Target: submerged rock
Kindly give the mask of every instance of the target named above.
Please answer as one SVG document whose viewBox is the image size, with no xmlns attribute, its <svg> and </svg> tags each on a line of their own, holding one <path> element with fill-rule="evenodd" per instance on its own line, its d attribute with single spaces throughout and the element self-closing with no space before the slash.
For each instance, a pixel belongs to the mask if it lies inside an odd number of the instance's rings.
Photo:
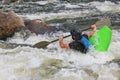
<svg viewBox="0 0 120 80">
<path fill-rule="evenodd" d="M 112 61 L 108 62 L 108 64 L 113 63 L 117 63 L 120 67 L 120 59 L 113 59 Z"/>
<path fill-rule="evenodd" d="M 0 0 L 4 2 L 2 3 L 13 3 L 18 1 L 22 1 L 20 0 Z"/>
<path fill-rule="evenodd" d="M 28 29 L 32 32 L 37 34 L 41 34 L 48 33 L 55 31 L 55 27 L 52 27 L 43 22 L 39 19 L 34 19 L 36 20 L 31 20 L 25 21 L 25 25 L 27 28 Z"/>
<path fill-rule="evenodd" d="M 22 19 L 22 18 L 12 11 L 8 12 L 8 14 L 4 13 L 0 11 L 0 39 L 3 40 L 4 40 L 8 37 L 12 36 L 17 29 L 21 29 L 21 28 L 25 27 L 24 22 Z"/>
<path fill-rule="evenodd" d="M 0 41 L 0 48 L 5 49 L 12 49 L 18 47 L 32 47 L 32 45 L 24 44 L 11 43 L 6 42 L 2 41 Z"/>
<path fill-rule="evenodd" d="M 20 0 L 10 0 L 10 2 L 15 2 Z"/>
</svg>

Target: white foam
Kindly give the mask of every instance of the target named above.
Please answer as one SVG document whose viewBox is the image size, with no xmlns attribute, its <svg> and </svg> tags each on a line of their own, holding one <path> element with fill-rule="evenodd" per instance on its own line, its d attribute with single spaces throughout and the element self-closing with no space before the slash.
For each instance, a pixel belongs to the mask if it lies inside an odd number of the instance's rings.
<svg viewBox="0 0 120 80">
<path fill-rule="evenodd" d="M 93 12 L 91 11 L 85 10 L 83 11 L 74 11 L 76 12 L 71 11 L 67 11 L 56 13 L 43 13 L 35 14 L 31 14 L 23 15 L 26 17 L 30 19 L 42 19 L 43 21 L 55 19 L 69 18 L 79 17 L 82 16 L 82 17 L 86 15 L 89 15 Z"/>
<path fill-rule="evenodd" d="M 79 6 L 77 5 L 75 5 L 68 3 L 63 5 L 67 6 L 65 7 L 68 8 L 79 8 Z"/>
<path fill-rule="evenodd" d="M 101 2 L 94 1 L 94 2 L 89 3 L 94 6 L 99 10 L 102 12 L 120 12 L 120 6 L 119 8 L 120 4 L 116 4 L 109 1 Z"/>
</svg>

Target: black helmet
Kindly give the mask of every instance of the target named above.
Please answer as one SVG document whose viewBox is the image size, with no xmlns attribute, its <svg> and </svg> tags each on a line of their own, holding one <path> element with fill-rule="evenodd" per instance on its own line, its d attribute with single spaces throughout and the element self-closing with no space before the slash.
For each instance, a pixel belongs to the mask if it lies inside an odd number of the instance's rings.
<svg viewBox="0 0 120 80">
<path fill-rule="evenodd" d="M 79 39 L 81 38 L 82 32 L 80 29 L 76 28 L 74 30 L 73 28 L 70 32 L 72 36 L 72 37 L 74 40 Z M 76 39 L 74 39 L 75 36 Z"/>
</svg>

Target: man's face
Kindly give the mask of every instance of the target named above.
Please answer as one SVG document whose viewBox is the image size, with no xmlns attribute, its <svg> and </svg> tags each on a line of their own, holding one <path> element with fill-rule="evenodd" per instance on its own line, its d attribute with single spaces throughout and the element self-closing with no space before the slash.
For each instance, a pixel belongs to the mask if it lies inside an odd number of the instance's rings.
<svg viewBox="0 0 120 80">
<path fill-rule="evenodd" d="M 76 36 L 72 36 L 73 41 L 74 40 L 78 40 L 80 38 Z"/>
</svg>

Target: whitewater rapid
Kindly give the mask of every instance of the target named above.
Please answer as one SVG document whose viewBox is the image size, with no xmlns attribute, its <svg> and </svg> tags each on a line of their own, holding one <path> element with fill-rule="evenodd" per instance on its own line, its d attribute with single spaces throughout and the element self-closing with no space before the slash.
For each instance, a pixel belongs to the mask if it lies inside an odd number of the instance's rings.
<svg viewBox="0 0 120 80">
<path fill-rule="evenodd" d="M 91 48 L 87 54 L 83 54 L 77 51 L 76 51 L 69 49 L 61 49 L 58 42 L 53 43 L 49 45 L 48 45 L 46 49 L 42 49 L 34 48 L 27 46 L 20 47 L 22 46 L 20 46 L 12 48 L 0 46 L 0 80 L 120 80 L 120 64 L 119 62 L 115 62 L 112 60 L 116 59 L 119 60 L 120 58 L 120 38 L 119 33 L 120 35 L 120 29 L 118 24 L 115 30 L 113 25 L 112 27 L 112 37 L 111 42 L 109 48 L 107 52 L 100 52 L 96 51 L 92 46 Z M 119 21 L 119 14 L 117 15 L 115 14 L 120 12 L 120 2 L 118 2 L 118 4 L 108 1 L 103 2 L 95 1 L 87 3 L 71 3 L 63 2 L 63 3 L 58 0 L 44 0 L 46 1 L 41 1 L 33 2 L 31 1 L 27 3 L 16 5 L 19 3 L 17 3 L 8 5 L 4 4 L 0 6 L 4 7 L 3 11 L 11 10 L 15 10 L 20 16 L 26 19 L 40 19 L 46 22 L 50 20 L 60 19 L 64 18 L 68 18 L 65 23 L 70 24 L 66 27 L 69 27 L 72 23 L 76 23 L 77 22 L 77 18 L 81 17 L 86 18 L 91 20 L 91 17 L 94 18 L 93 16 L 97 14 L 106 14 L 101 17 L 97 16 L 98 18 L 99 19 L 103 17 L 110 17 L 112 21 Z M 59 32 L 54 33 L 41 35 L 41 34 L 37 35 L 28 31 L 22 31 L 20 32 L 16 32 L 13 37 L 8 38 L 5 42 L 11 43 L 22 44 L 26 44 L 33 45 L 41 41 L 51 41 L 58 38 L 60 35 L 64 36 L 69 34 L 69 32 L 57 31 Z M 64 42 L 68 43 L 72 41 L 71 37 L 64 39 Z M 46 6 L 42 8 L 41 12 L 39 12 L 40 7 L 45 5 L 49 5 L 46 8 Z M 54 24 L 59 26 L 60 24 L 56 22 L 57 23 L 49 23 L 50 25 Z M 26 9 L 30 7 L 31 7 L 30 12 Z M 20 12 L 18 8 L 20 8 L 23 7 Z M 34 4 L 37 5 L 41 5 L 35 7 Z M 35 13 L 33 8 L 37 9 L 36 10 Z M 51 9 L 50 12 L 46 9 Z M 112 15 L 107 15 L 107 13 L 109 13 Z M 32 7 L 29 5 L 32 4 Z M 45 12 L 44 9 L 45 9 L 47 10 Z M 113 15 L 111 14 L 114 13 Z M 17 9 L 16 8 L 17 5 Z"/>
<path fill-rule="evenodd" d="M 120 31 L 113 30 L 113 35 L 110 46 L 107 52 L 98 52 L 93 49 L 95 48 L 91 48 L 91 49 L 87 54 L 83 54 L 77 51 L 72 50 L 68 49 L 61 49 L 59 46 L 58 42 L 56 42 L 47 46 L 47 49 L 40 49 L 28 47 L 21 47 L 19 46 L 15 48 L 11 49 L 4 49 L 0 48 L 0 72 L 1 80 L 86 80 L 119 80 L 120 78 L 120 69 L 119 64 L 112 62 L 113 63 L 108 63 L 108 62 L 113 60 L 114 59 L 119 59 L 120 57 L 120 49 L 119 51 L 120 43 L 120 36 L 119 38 Z M 41 41 L 49 41 L 54 39 L 57 37 L 51 37 L 43 35 L 38 35 L 32 34 L 25 40 L 22 38 L 18 37 L 18 34 L 22 36 L 20 33 L 16 33 L 16 34 L 13 38 L 9 38 L 8 41 L 10 42 L 29 43 L 35 44 L 32 42 L 37 41 L 34 43 Z M 66 42 L 70 42 L 72 40 L 70 36 L 69 38 L 63 40 Z M 59 35 L 64 35 L 69 34 L 69 33 L 58 32 Z"/>
</svg>

